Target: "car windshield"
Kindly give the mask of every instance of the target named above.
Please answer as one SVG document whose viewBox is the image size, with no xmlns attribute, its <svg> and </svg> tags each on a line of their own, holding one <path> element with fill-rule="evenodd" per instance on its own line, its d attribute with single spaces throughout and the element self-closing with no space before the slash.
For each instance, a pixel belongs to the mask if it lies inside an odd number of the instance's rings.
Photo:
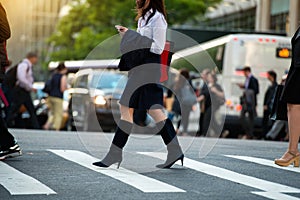
<svg viewBox="0 0 300 200">
<path fill-rule="evenodd" d="M 125 87 L 127 81 L 127 77 L 125 75 L 118 73 L 108 73 L 104 72 L 102 73 L 94 75 L 91 83 L 91 87 L 93 88 L 100 89 L 113 89 L 117 88 L 122 89 Z"/>
</svg>

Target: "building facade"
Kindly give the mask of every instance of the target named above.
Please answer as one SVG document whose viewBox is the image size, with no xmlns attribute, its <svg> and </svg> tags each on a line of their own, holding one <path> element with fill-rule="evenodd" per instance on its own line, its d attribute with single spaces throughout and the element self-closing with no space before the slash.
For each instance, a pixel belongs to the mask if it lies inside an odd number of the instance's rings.
<svg viewBox="0 0 300 200">
<path fill-rule="evenodd" d="M 15 63 L 21 60 L 25 56 L 27 52 L 34 51 L 38 53 L 42 61 L 48 60 L 47 59 L 48 46 L 46 40 L 53 32 L 57 23 L 61 9 L 72 0 L 3 0 L 1 1 L 7 12 L 8 19 L 10 23 L 12 35 L 8 42 L 8 54 L 10 59 Z"/>
<path fill-rule="evenodd" d="M 204 26 L 213 28 L 221 30 L 233 30 L 265 32 L 284 34 L 291 36 L 296 30 L 299 25 L 300 16 L 299 14 L 300 4 L 300 0 L 224 0 L 215 6 L 209 7 L 206 13 L 206 20 L 200 23 Z"/>
</svg>

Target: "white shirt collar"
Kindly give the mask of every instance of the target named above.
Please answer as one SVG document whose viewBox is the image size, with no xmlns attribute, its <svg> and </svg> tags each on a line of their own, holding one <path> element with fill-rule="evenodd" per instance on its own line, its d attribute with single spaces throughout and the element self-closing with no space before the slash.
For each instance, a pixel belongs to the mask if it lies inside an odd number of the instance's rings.
<svg viewBox="0 0 300 200">
<path fill-rule="evenodd" d="M 148 11 L 147 12 L 144 17 L 144 19 L 146 19 L 153 13 L 153 9 L 152 8 Z"/>
</svg>

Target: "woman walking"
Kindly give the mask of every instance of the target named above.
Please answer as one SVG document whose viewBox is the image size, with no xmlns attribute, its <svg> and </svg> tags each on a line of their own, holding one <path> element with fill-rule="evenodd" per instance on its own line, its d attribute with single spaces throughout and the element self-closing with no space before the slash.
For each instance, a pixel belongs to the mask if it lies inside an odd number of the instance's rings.
<svg viewBox="0 0 300 200">
<path fill-rule="evenodd" d="M 60 130 L 63 118 L 63 94 L 64 92 L 67 88 L 67 76 L 66 78 L 67 69 L 64 64 L 65 63 L 59 63 L 58 68 L 57 66 L 56 71 L 52 76 L 50 86 L 49 97 L 48 95 L 47 101 L 49 108 L 49 115 L 48 119 L 46 123 L 43 127 L 44 130 L 53 129 L 57 131 L 59 131 Z"/>
<path fill-rule="evenodd" d="M 143 110 L 147 110 L 148 112 L 155 121 L 160 129 L 159 133 L 167 147 L 168 152 L 167 159 L 163 164 L 157 165 L 158 168 L 170 168 L 175 162 L 179 160 L 183 163 L 184 156 L 180 146 L 172 123 L 163 112 L 163 87 L 159 84 L 160 76 L 160 56 L 163 52 L 166 40 L 166 33 L 167 27 L 166 16 L 166 12 L 164 4 L 164 0 L 136 0 L 136 9 L 138 14 L 136 18 L 138 21 L 138 27 L 137 32 L 132 31 L 122 26 L 116 26 L 122 38 L 121 47 L 122 52 L 122 45 L 127 38 L 133 38 L 128 35 L 134 35 L 135 40 L 126 44 L 135 45 L 140 42 L 151 41 L 148 48 L 143 48 L 142 53 L 138 49 L 137 53 L 139 57 L 128 55 L 129 59 L 121 59 L 120 65 L 132 65 L 130 58 L 131 56 L 136 64 L 136 59 L 143 57 L 138 64 L 139 67 L 130 70 L 128 74 L 128 81 L 120 101 L 121 118 L 116 131 L 109 151 L 102 161 L 94 163 L 93 164 L 100 167 L 108 167 L 115 163 L 119 166 L 122 161 L 122 151 L 127 141 L 133 125 L 133 109 Z M 133 47 L 127 47 L 129 50 Z"/>
<path fill-rule="evenodd" d="M 275 164 L 282 166 L 289 166 L 290 164 L 294 164 L 294 167 L 299 167 L 300 155 L 298 148 L 298 146 L 300 135 L 300 125 L 299 121 L 300 117 L 300 96 L 298 92 L 300 91 L 299 76 L 300 78 L 300 27 L 299 27 L 292 39 L 292 60 L 291 65 L 282 95 L 282 100 L 287 103 L 288 116 L 289 138 L 289 145 L 287 150 L 280 159 L 275 159 Z"/>
</svg>

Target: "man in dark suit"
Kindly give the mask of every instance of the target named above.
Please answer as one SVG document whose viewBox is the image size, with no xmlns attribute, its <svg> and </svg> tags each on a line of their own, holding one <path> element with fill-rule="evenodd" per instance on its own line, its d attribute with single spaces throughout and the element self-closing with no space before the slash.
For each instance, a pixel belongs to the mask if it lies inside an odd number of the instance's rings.
<svg viewBox="0 0 300 200">
<path fill-rule="evenodd" d="M 245 135 L 241 138 L 244 139 L 249 139 L 253 138 L 254 126 L 254 119 L 257 115 L 256 111 L 257 101 L 257 96 L 259 93 L 259 85 L 258 81 L 253 75 L 251 72 L 251 68 L 247 66 L 243 68 L 243 69 L 246 79 L 244 84 L 239 84 L 240 88 L 244 90 L 242 98 L 241 96 L 242 101 L 241 122 L 242 126 L 245 131 Z"/>
</svg>

